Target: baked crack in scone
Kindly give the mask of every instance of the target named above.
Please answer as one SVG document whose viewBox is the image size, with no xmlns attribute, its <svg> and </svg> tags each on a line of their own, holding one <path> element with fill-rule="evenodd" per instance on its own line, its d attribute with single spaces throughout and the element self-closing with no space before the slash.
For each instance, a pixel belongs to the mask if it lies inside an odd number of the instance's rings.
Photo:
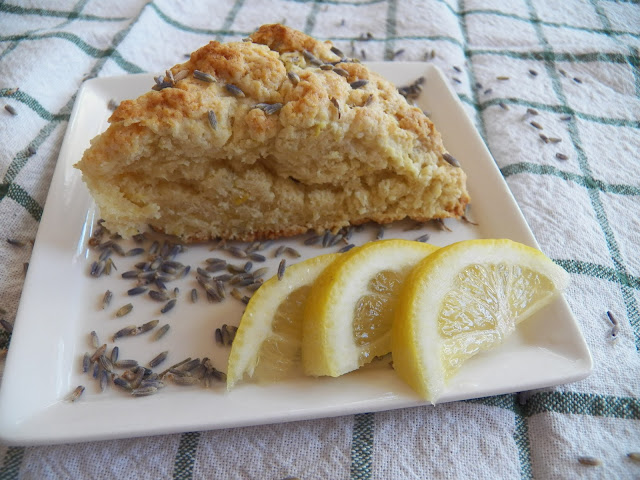
<svg viewBox="0 0 640 480">
<path fill-rule="evenodd" d="M 189 61 L 175 66 L 159 79 L 153 90 L 134 100 L 124 100 L 110 117 L 108 130 L 96 137 L 78 165 L 108 229 L 127 237 L 150 228 L 193 242 L 217 238 L 248 240 L 296 235 L 311 229 L 321 231 L 369 221 L 387 223 L 408 217 L 418 221 L 461 216 L 468 201 L 465 173 L 445 151 L 439 132 L 421 110 L 408 104 L 393 85 L 358 62 L 347 58 L 329 42 L 322 42 L 283 25 L 265 25 L 243 42 L 226 43 L 212 42 L 191 54 Z"/>
</svg>

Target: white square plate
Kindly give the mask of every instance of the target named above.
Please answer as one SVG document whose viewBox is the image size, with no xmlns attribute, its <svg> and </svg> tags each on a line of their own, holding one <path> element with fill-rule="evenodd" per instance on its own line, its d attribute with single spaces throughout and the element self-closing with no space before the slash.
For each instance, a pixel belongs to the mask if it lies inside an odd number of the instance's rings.
<svg viewBox="0 0 640 480">
<path fill-rule="evenodd" d="M 0 439 L 7 443 L 24 445 L 99 440 L 290 421 L 417 406 L 425 403 L 385 365 L 363 369 L 339 378 L 301 378 L 268 385 L 240 384 L 231 393 L 221 384 L 213 388 L 168 386 L 155 396 L 133 398 L 113 385 L 101 394 L 96 381 L 80 370 L 83 353 L 91 350 L 88 333 L 95 329 L 101 340 L 110 344 L 114 332 L 130 324 L 139 325 L 155 317 L 172 326 L 168 334 L 155 343 L 149 334 L 117 340 L 121 358 L 134 358 L 145 364 L 161 351 L 169 350 L 169 358 L 159 369 L 189 357 L 211 357 L 216 367 L 225 371 L 229 348 L 216 345 L 213 332 L 224 323 L 238 326 L 243 306 L 232 298 L 218 305 L 201 300 L 193 305 L 188 299 L 190 290 L 197 286 L 193 275 L 177 283 L 181 290 L 176 308 L 162 316 L 160 306 L 146 296 L 126 297 L 130 283 L 119 276 L 141 258 L 114 257 L 119 272 L 93 279 L 87 271 L 96 254 L 86 244 L 98 217 L 95 206 L 74 165 L 81 157 L 91 138 L 107 128 L 108 101 L 133 98 L 149 90 L 154 81 L 150 74 L 88 80 L 79 92 L 63 143 L 36 240 L 9 351 L 0 396 Z M 458 99 L 438 69 L 428 63 L 369 63 L 370 67 L 400 86 L 423 76 L 427 79 L 418 105 L 430 114 L 449 151 L 460 161 L 468 176 L 468 186 L 473 204 L 472 217 L 479 225 L 447 220 L 453 232 L 406 229 L 407 223 L 399 222 L 386 230 L 385 238 L 415 238 L 429 231 L 432 243 L 442 246 L 468 238 L 508 238 L 537 247 L 533 236 L 493 160 Z M 591 373 L 592 361 L 579 327 L 562 297 L 521 325 L 502 347 L 469 360 L 443 393 L 442 402 L 527 390 L 579 380 Z M 340 249 L 303 245 L 304 236 L 278 241 L 266 251 L 272 275 L 280 259 L 273 258 L 273 249 L 282 244 L 294 245 L 302 254 L 302 259 Z M 210 256 L 225 256 L 226 252 L 209 252 L 209 245 L 196 245 L 178 259 L 194 269 Z M 375 238 L 377 230 L 373 225 L 354 235 L 353 242 L 358 245 Z M 87 387 L 79 401 L 70 404 L 62 399 L 79 384 Z M 131 300 L 135 310 L 125 317 L 115 318 L 114 311 Z M 101 298 L 108 288 L 115 294 L 108 309 L 101 310 Z"/>
</svg>

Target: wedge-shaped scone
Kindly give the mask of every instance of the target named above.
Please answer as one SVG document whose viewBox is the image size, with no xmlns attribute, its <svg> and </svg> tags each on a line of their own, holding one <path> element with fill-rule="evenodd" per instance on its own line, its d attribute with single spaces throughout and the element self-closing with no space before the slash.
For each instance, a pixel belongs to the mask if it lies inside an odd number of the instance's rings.
<svg viewBox="0 0 640 480">
<path fill-rule="evenodd" d="M 153 90 L 134 100 L 123 101 L 110 118 L 110 128 L 94 139 L 78 165 L 109 229 L 127 237 L 149 227 L 181 238 L 185 241 L 200 241 L 218 237 L 245 240 L 295 235 L 313 229 L 320 231 L 371 221 L 386 223 L 408 217 L 419 221 L 462 215 L 468 200 L 464 170 L 447 162 L 440 135 L 422 111 L 409 105 L 393 85 L 359 63 L 345 58 L 327 42 L 320 42 L 300 32 L 281 25 L 263 25 L 248 41 L 224 44 L 214 41 L 194 52 L 187 62 L 174 66 Z"/>
</svg>

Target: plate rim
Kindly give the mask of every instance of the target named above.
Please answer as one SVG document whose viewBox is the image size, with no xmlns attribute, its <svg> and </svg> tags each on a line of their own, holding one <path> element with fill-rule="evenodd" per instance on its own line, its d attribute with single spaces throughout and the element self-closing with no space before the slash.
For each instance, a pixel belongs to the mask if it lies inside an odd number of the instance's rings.
<svg viewBox="0 0 640 480">
<path fill-rule="evenodd" d="M 158 425 L 145 429 L 139 429 L 126 434 L 119 430 L 114 432 L 107 431 L 69 436 L 62 432 L 58 435 L 47 434 L 24 436 L 5 412 L 1 414 L 13 392 L 7 392 L 14 383 L 18 371 L 17 358 L 22 354 L 23 342 L 33 321 L 25 317 L 25 306 L 38 282 L 33 273 L 34 269 L 30 268 L 26 276 L 17 313 L 12 343 L 15 348 L 9 350 L 5 364 L 0 393 L 0 440 L 9 445 L 32 445 L 101 440 L 176 433 L 186 430 L 179 426 L 168 429 Z M 68 161 L 70 145 L 77 132 L 78 113 L 83 106 L 89 92 L 102 86 L 131 80 L 132 74 L 112 77 L 99 77 L 88 80 L 81 86 L 70 116 L 44 207 L 32 254 L 32 263 L 38 262 L 45 253 L 48 230 L 41 227 L 54 221 L 53 212 L 60 207 L 55 197 L 59 188 L 65 188 L 65 175 L 72 168 Z M 466 122 L 465 129 L 472 133 L 474 146 L 482 150 L 482 154 L 490 159 L 491 175 L 498 176 L 502 187 L 501 195 L 506 195 L 510 199 L 509 206 L 519 218 L 521 228 L 527 244 L 536 248 L 540 248 L 505 180 L 478 131 L 442 71 L 435 65 L 424 62 L 365 62 L 373 70 L 394 64 L 394 68 L 415 68 L 433 72 L 446 90 L 454 107 Z M 324 413 L 313 415 L 303 411 L 293 414 L 283 413 L 277 418 L 272 416 L 261 421 L 250 420 L 244 423 L 210 425 L 200 426 L 203 430 L 313 419 L 364 412 L 357 404 L 345 406 L 333 406 Z M 577 340 L 586 355 L 582 366 L 566 381 L 534 387 L 539 388 L 580 380 L 589 375 L 593 368 L 593 360 L 581 330 L 563 295 L 561 300 L 580 336 Z M 389 407 L 389 402 L 397 401 L 392 399 L 388 402 L 380 402 L 379 408 L 369 405 L 365 411 L 377 411 L 423 405 L 427 405 L 424 401 L 408 398 L 403 400 L 402 405 Z M 145 73 L 132 75 L 140 79 L 154 79 L 152 74 Z M 49 406 L 40 411 L 45 412 Z M 79 173 L 73 172 L 78 177 Z"/>
</svg>

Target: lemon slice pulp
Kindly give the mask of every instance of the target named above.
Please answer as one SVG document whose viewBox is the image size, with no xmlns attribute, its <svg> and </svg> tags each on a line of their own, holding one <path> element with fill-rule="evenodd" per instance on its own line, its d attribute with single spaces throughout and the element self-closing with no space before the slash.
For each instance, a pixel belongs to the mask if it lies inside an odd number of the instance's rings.
<svg viewBox="0 0 640 480">
<path fill-rule="evenodd" d="M 275 381 L 301 374 L 301 342 L 304 306 L 312 284 L 316 278 L 340 254 L 326 254 L 289 266 L 280 281 L 276 276 L 266 281 L 255 293 L 250 300 L 244 313 L 234 340 L 229 358 L 227 376 L 227 388 L 231 389 L 236 383 L 247 376 L 259 381 Z"/>
<path fill-rule="evenodd" d="M 567 285 L 569 276 L 566 272 L 538 250 L 509 240 L 469 240 L 444 247 L 419 263 L 409 275 L 401 291 L 392 328 L 392 346 L 394 367 L 399 375 L 422 396 L 434 403 L 442 393 L 446 383 L 460 368 L 465 361 L 479 352 L 499 346 L 515 329 L 516 325 L 550 302 Z"/>
<path fill-rule="evenodd" d="M 319 275 L 308 297 L 304 314 L 302 359 L 304 371 L 307 375 L 319 376 L 323 375 L 336 376 L 355 370 L 379 356 L 383 356 L 391 351 L 391 326 L 400 288 L 412 267 L 438 248 L 432 245 L 404 240 L 394 240 L 372 242 L 353 249 L 339 257 Z"/>
</svg>

